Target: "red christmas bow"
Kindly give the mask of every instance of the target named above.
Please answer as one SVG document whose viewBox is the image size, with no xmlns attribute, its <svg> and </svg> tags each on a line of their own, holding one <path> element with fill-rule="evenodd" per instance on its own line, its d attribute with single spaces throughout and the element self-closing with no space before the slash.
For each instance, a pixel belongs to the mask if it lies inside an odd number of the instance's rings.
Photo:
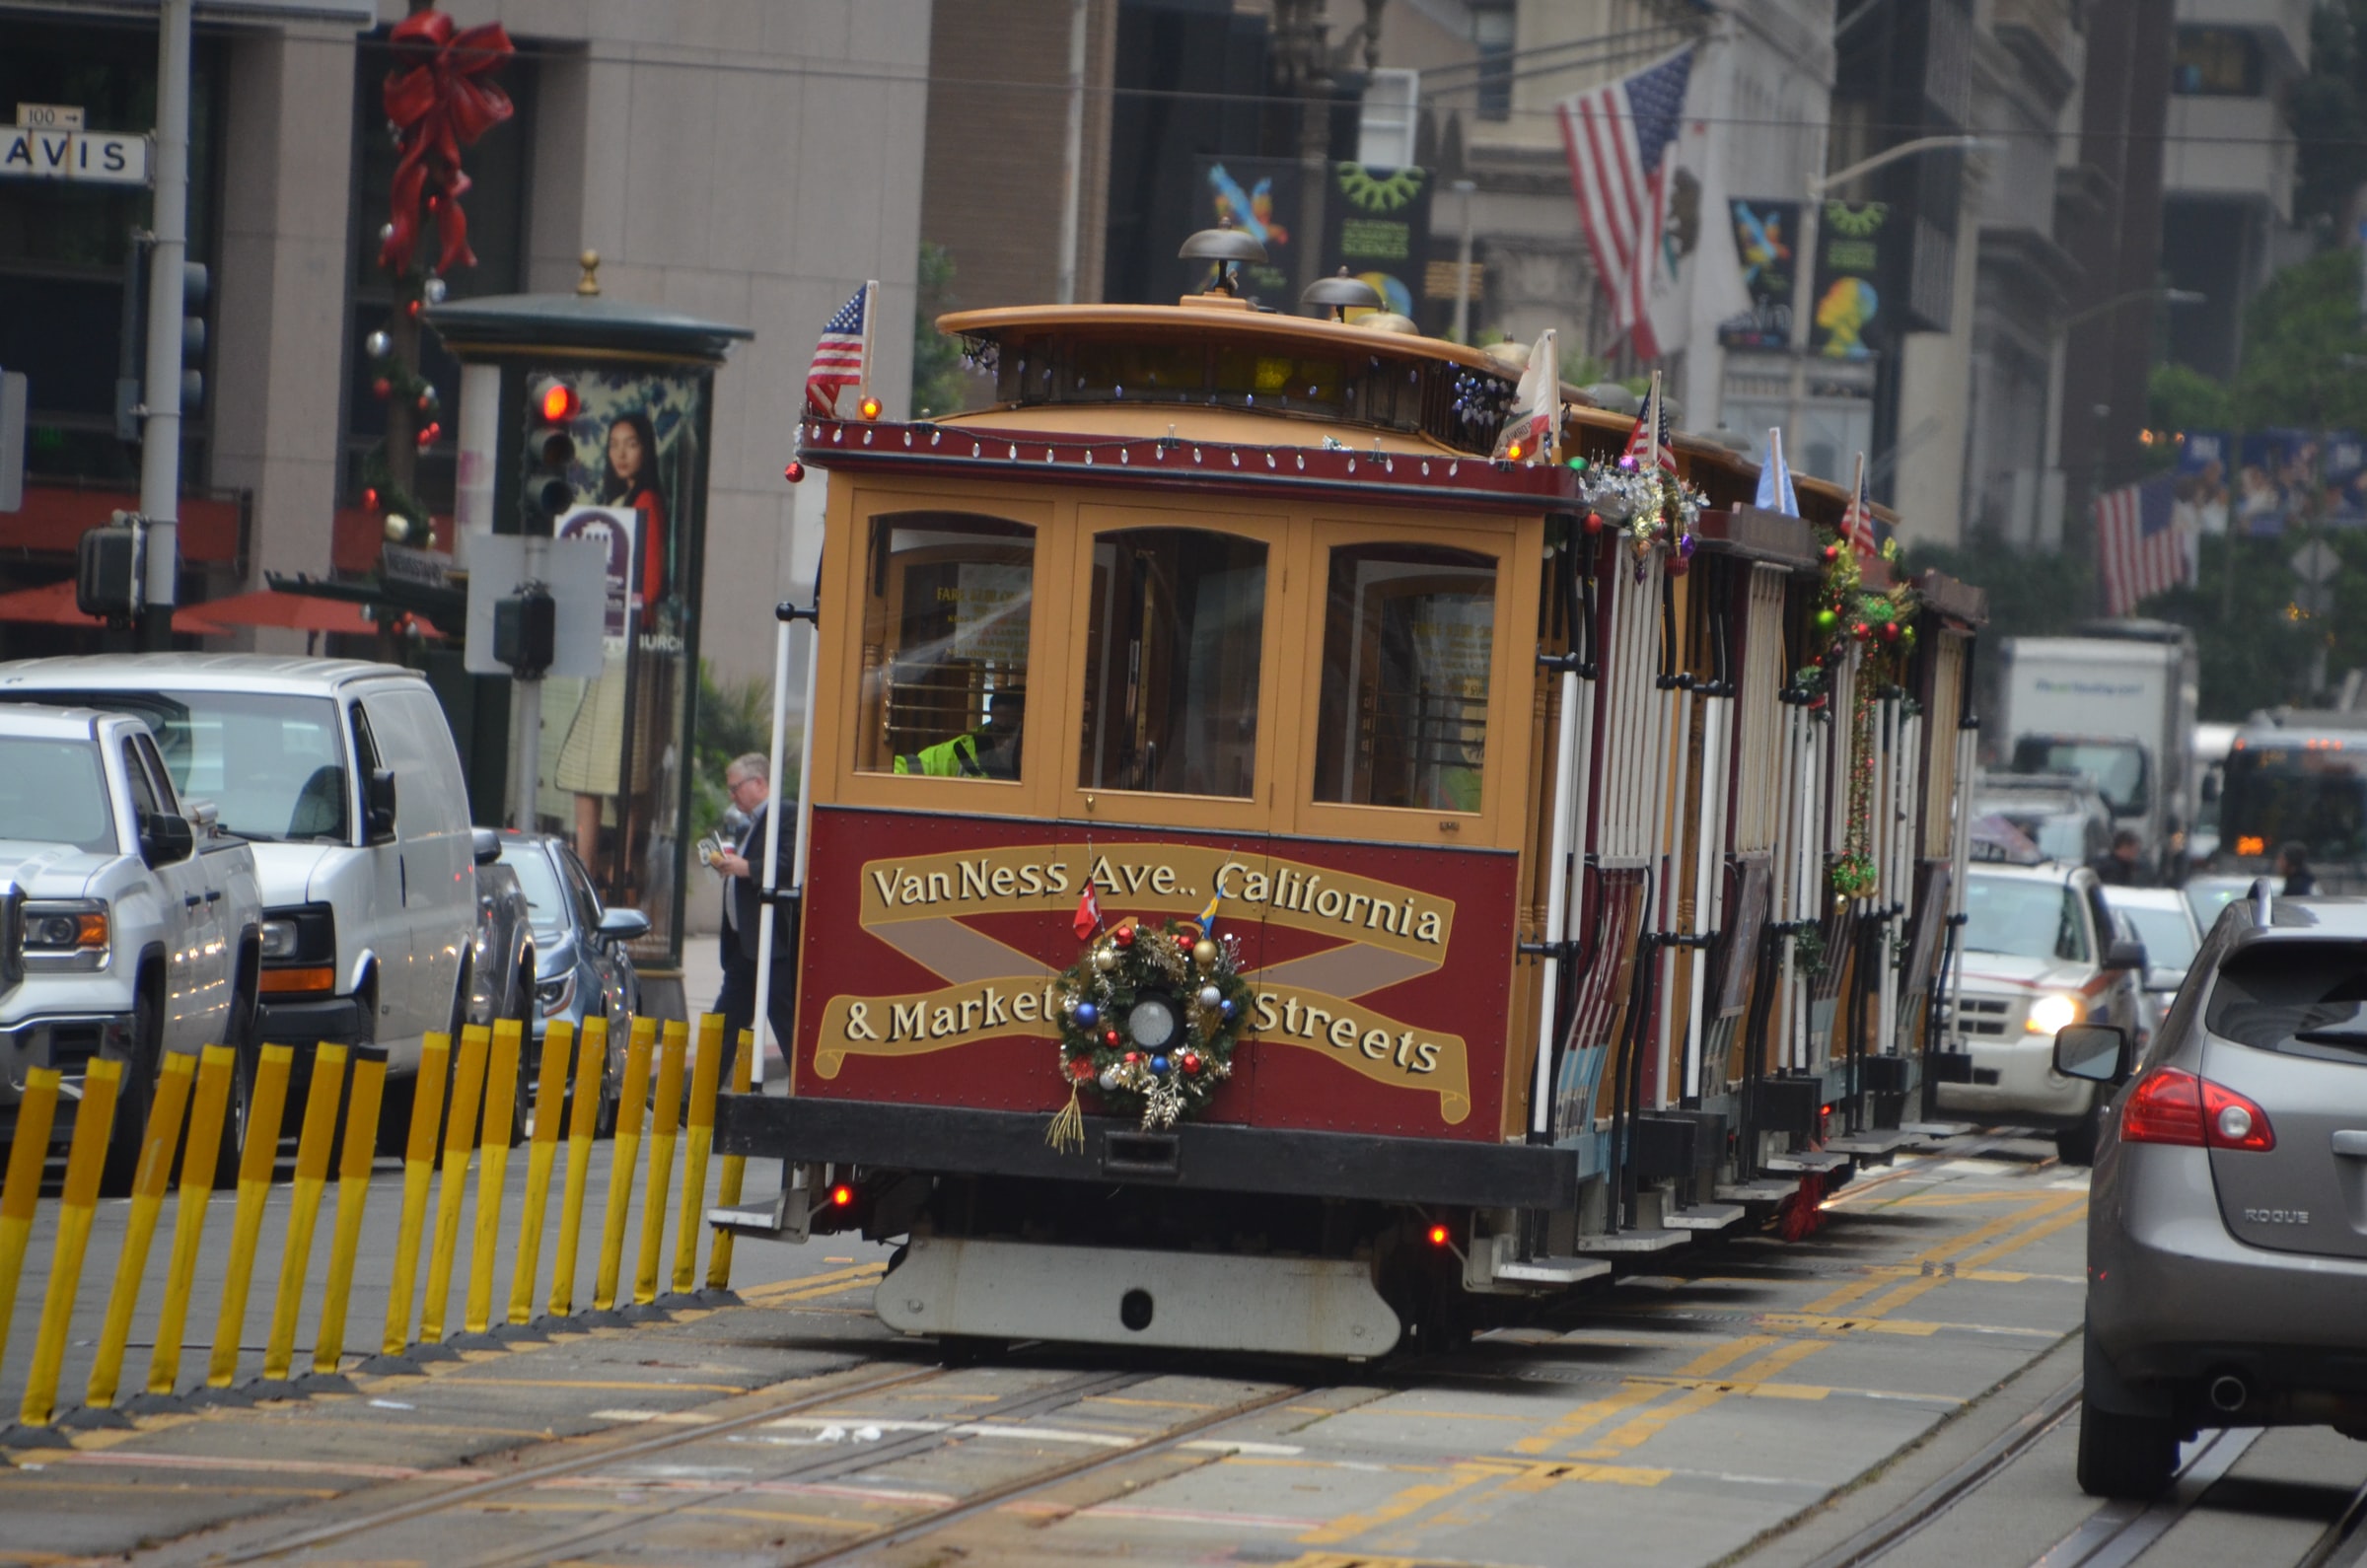
<svg viewBox="0 0 2367 1568">
<path fill-rule="evenodd" d="M 474 263 L 460 198 L 471 185 L 461 167 L 461 149 L 514 113 L 513 104 L 501 88 L 485 78 L 513 52 L 512 42 L 498 23 L 457 32 L 450 16 L 432 9 L 407 18 L 393 30 L 390 39 L 398 62 L 383 89 L 385 107 L 395 128 L 400 157 L 394 177 L 390 231 L 381 249 L 381 264 L 398 276 L 408 271 L 418 231 L 420 203 L 425 196 L 438 222 L 442 243 L 439 271 Z"/>
</svg>

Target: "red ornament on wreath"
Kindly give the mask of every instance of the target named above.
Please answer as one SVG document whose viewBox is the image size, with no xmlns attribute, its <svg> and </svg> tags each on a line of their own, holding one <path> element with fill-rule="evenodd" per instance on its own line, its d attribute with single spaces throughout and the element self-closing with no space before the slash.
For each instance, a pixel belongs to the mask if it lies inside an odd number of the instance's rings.
<svg viewBox="0 0 2367 1568">
<path fill-rule="evenodd" d="M 1132 948 L 1135 938 L 1133 925 L 1127 924 L 1118 927 L 1112 934 L 1112 942 L 1120 949 Z"/>
</svg>

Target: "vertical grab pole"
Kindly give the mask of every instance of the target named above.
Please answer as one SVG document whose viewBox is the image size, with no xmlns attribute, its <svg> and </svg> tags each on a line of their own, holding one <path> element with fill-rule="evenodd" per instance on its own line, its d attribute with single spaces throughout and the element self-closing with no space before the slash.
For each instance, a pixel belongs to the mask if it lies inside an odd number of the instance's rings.
<svg viewBox="0 0 2367 1568">
<path fill-rule="evenodd" d="M 681 1111 L 682 1086 L 688 1031 L 681 1021 L 668 1021 L 663 1025 L 662 1043 L 653 1107 L 649 1173 L 643 1206 L 639 1255 L 634 1288 L 634 1308 L 653 1308 L 656 1297 L 675 1154 Z"/>
<path fill-rule="evenodd" d="M 568 1117 L 567 1140 L 568 1154 L 553 1278 L 545 1312 L 550 1318 L 561 1319 L 571 1315 L 584 1203 L 608 1054 L 608 1019 L 587 1018 L 576 1046 L 575 1088 Z"/>
<path fill-rule="evenodd" d="M 1567 867 L 1571 854 L 1575 785 L 1578 676 L 1565 668 L 1559 681 L 1560 708 L 1555 744 L 1556 770 L 1548 860 L 1546 864 L 1547 903 L 1542 971 L 1539 1022 L 1533 1079 L 1530 1129 L 1532 1143 L 1550 1142 L 1553 1049 L 1559 996 L 1561 950 L 1567 935 Z"/>
<path fill-rule="evenodd" d="M 238 1175 L 233 1238 L 206 1381 L 209 1389 L 227 1389 L 236 1377 L 257 1244 L 279 1144 L 287 1086 L 292 1072 L 293 1047 L 283 1044 L 266 1044 L 259 1052 Z"/>
<path fill-rule="evenodd" d="M 473 1025 L 465 1028 L 447 1124 L 444 1129 L 443 1154 L 434 1235 L 431 1244 L 420 1335 L 423 1344 L 438 1345 L 443 1341 L 451 1280 L 456 1257 L 467 1171 L 477 1126 L 490 1041 L 486 1028 Z"/>
<path fill-rule="evenodd" d="M 709 1293 L 728 1295 L 733 1255 L 734 1233 L 720 1230 L 711 1243 L 706 1288 Z M 733 1056 L 731 1091 L 736 1095 L 751 1092 L 756 1044 L 753 1030 L 742 1030 Z M 722 1162 L 717 1198 L 719 1206 L 732 1207 L 741 1201 L 746 1160 L 742 1155 L 726 1155 Z"/>
<path fill-rule="evenodd" d="M 520 1326 L 531 1320 L 551 1178 L 560 1135 L 560 1108 L 566 1097 L 575 1031 L 571 1021 L 554 1019 L 547 1027 L 535 1102 L 527 1187 L 507 1317 L 509 1323 Z"/>
<path fill-rule="evenodd" d="M 412 1111 L 405 1147 L 403 1188 L 381 1353 L 390 1358 L 401 1356 L 409 1343 L 417 1265 L 438 1144 L 451 1052 L 450 1036 L 439 1032 L 426 1034 L 412 1089 Z"/>
<path fill-rule="evenodd" d="M 187 1134 L 181 1156 L 173 1249 L 147 1379 L 147 1394 L 161 1398 L 173 1394 L 177 1387 L 186 1317 L 203 1227 L 210 1198 L 236 1060 L 236 1047 L 212 1044 L 200 1053 Z M 0 1293 L 0 1308 L 5 1308 L 5 1295 Z"/>
<path fill-rule="evenodd" d="M 21 1407 L 20 1421 L 27 1427 L 46 1426 L 52 1418 L 71 1319 L 98 1199 L 98 1190 L 124 1063 L 103 1056 L 88 1063 L 70 1146 L 42 1319 Z"/>
<path fill-rule="evenodd" d="M 370 1185 L 386 1075 L 387 1053 L 384 1046 L 366 1045 L 353 1048 L 352 1086 L 347 1101 L 345 1137 L 338 1172 L 338 1199 L 330 1261 L 313 1358 L 315 1377 L 336 1376 L 342 1358 L 352 1280 Z"/>
</svg>

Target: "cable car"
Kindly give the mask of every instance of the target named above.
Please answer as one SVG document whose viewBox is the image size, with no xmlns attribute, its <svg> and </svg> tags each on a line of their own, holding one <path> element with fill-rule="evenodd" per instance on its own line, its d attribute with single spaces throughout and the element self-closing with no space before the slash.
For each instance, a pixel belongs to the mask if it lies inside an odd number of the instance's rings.
<svg viewBox="0 0 2367 1568">
<path fill-rule="evenodd" d="M 1904 1136 L 1963 847 L 1966 689 L 1981 596 L 1938 576 L 1901 586 L 1886 562 L 1829 542 L 1846 497 L 1804 479 L 1801 518 L 1752 508 L 1757 469 L 1714 442 L 1672 440 L 1683 524 L 1615 516 L 1633 422 L 1550 382 L 1546 453 L 1498 455 L 1522 372 L 1493 353 L 1365 324 L 1258 312 L 1222 289 L 1171 306 L 1010 307 L 940 318 L 996 388 L 989 407 L 934 421 L 809 418 L 797 459 L 829 474 L 797 911 L 797 1013 L 787 1095 L 730 1096 L 719 1120 L 725 1150 L 786 1162 L 778 1198 L 714 1216 L 726 1228 L 794 1241 L 842 1229 L 904 1242 L 876 1298 L 887 1324 L 959 1343 L 1038 1338 L 1364 1357 L 1430 1343 L 1610 1271 L 1613 1257 L 1679 1246 Z"/>
</svg>

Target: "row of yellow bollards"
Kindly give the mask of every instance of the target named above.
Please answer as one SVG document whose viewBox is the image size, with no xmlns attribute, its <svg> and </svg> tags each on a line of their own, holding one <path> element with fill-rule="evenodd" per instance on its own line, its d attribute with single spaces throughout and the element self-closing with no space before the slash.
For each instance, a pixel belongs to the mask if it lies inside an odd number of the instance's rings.
<svg viewBox="0 0 2367 1568">
<path fill-rule="evenodd" d="M 413 1094 L 379 1366 L 405 1366 L 416 1300 L 421 1346 L 443 1345 L 470 1165 L 475 1164 L 475 1221 L 462 1319 L 466 1333 L 486 1334 L 490 1323 L 524 1031 L 515 1020 L 463 1030 L 457 1058 L 448 1035 L 427 1036 Z M 688 1132 L 670 1288 L 683 1297 L 693 1292 L 724 1048 L 722 1018 L 702 1016 L 695 1052 L 685 1024 L 635 1020 L 625 1054 L 592 1312 L 613 1322 L 630 1196 L 639 1168 L 643 1118 L 652 1120 L 632 1306 L 656 1315 L 677 1146 Z M 145 1129 L 121 1248 L 84 1400 L 92 1410 L 112 1410 L 149 1255 L 178 1152 L 181 1173 L 169 1270 L 145 1386 L 152 1396 L 173 1394 L 235 1069 L 234 1050 L 210 1045 L 197 1057 L 175 1053 L 164 1061 Z M 385 1050 L 322 1043 L 313 1055 L 262 1376 L 268 1384 L 290 1380 L 314 1239 L 343 1116 L 335 1220 L 311 1367 L 316 1377 L 335 1376 L 341 1363 L 386 1075 Z M 548 1203 L 572 1072 L 559 1224 L 546 1316 L 555 1327 L 575 1319 L 573 1290 L 608 1050 L 608 1021 L 592 1018 L 579 1033 L 563 1020 L 550 1025 L 536 1090 L 525 1197 L 507 1305 L 508 1324 L 531 1324 Z M 16 1436 L 50 1427 L 123 1066 L 104 1057 L 87 1066 L 59 1201 L 55 1247 Z M 214 1390 L 236 1383 L 254 1266 L 277 1158 L 295 1051 L 277 1043 L 261 1047 L 254 1067 L 223 1287 L 204 1383 Z M 29 1072 L 0 1197 L 0 1352 L 5 1350 L 61 1088 L 61 1074 L 45 1067 Z M 705 1287 L 728 1290 L 732 1240 L 722 1235 L 710 1247 Z M 753 1041 L 744 1030 L 732 1065 L 733 1092 L 748 1092 Z M 722 1161 L 719 1201 L 739 1201 L 744 1160 Z M 418 1263 L 427 1248 L 423 1298 Z"/>
</svg>

